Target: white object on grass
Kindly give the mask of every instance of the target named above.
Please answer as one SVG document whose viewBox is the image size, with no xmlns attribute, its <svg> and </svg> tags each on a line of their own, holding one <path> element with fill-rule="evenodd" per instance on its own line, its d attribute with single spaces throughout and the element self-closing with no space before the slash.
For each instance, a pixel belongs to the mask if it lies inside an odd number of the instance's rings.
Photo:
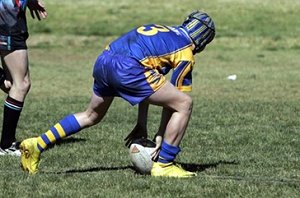
<svg viewBox="0 0 300 198">
<path fill-rule="evenodd" d="M 230 75 L 226 78 L 229 80 L 233 80 L 233 81 L 237 79 L 237 75 L 235 74 L 231 75 Z"/>
</svg>

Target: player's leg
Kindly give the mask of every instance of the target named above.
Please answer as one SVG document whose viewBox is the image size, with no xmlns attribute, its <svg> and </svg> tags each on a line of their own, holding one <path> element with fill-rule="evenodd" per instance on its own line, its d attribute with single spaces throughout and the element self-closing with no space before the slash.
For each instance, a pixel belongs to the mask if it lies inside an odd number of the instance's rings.
<svg viewBox="0 0 300 198">
<path fill-rule="evenodd" d="M 17 100 L 22 101 L 24 101 L 29 90 L 31 85 L 28 58 L 28 52 L 25 48 L 20 50 L 16 50 L 11 52 L 2 52 L 1 54 L 1 58 L 4 70 L 6 71 L 6 73 L 8 80 L 12 81 L 11 87 L 9 91 L 9 95 Z"/>
<path fill-rule="evenodd" d="M 167 124 L 164 138 L 167 143 L 175 146 L 179 146 L 181 140 L 186 130 L 190 117 L 192 110 L 192 100 L 190 96 L 180 91 L 173 86 L 170 82 L 166 81 L 166 83 L 157 91 L 148 98 L 148 101 L 152 104 L 161 106 L 165 108 L 165 114 L 170 117 Z"/>
<path fill-rule="evenodd" d="M 148 98 L 149 103 L 157 105 L 164 107 L 164 109 L 161 124 L 161 130 L 165 127 L 165 131 L 160 153 L 159 154 L 158 162 L 154 163 L 153 167 L 151 171 L 151 175 L 156 176 L 181 177 L 191 177 L 197 174 L 184 170 L 180 167 L 173 164 L 176 157 L 181 150 L 179 145 L 185 133 L 191 115 L 192 109 L 192 101 L 191 97 L 175 88 L 171 83 L 167 81 L 162 87 Z"/>
<path fill-rule="evenodd" d="M 16 155 L 20 155 L 20 152 L 14 147 L 16 139 L 16 130 L 19 119 L 23 106 L 25 98 L 30 88 L 30 81 L 28 65 L 28 56 L 26 48 L 21 50 L 17 50 L 10 52 L 1 52 L 1 56 L 2 64 L 7 74 L 7 76 L 12 83 L 8 91 L 8 95 L 5 101 L 4 105 L 3 120 L 1 140 L 0 146 L 2 151 L 6 151 L 7 154 Z"/>
<path fill-rule="evenodd" d="M 37 138 L 33 138 L 27 139 L 22 142 L 20 146 L 22 154 L 21 159 L 22 168 L 27 171 L 33 174 L 38 171 L 38 166 L 40 155 L 46 148 L 65 137 L 69 136 L 78 132 L 84 128 L 92 126 L 100 122 L 105 115 L 109 107 L 113 100 L 113 97 L 101 97 L 93 94 L 90 102 L 88 107 L 86 111 L 68 115 L 48 130 L 48 131 Z"/>
<path fill-rule="evenodd" d="M 113 100 L 113 97 L 100 97 L 93 93 L 91 100 L 87 109 L 83 112 L 75 113 L 76 114 L 71 114 L 62 119 L 45 133 L 38 137 L 37 141 L 40 152 L 42 152 L 50 145 L 66 137 L 76 133 L 84 128 L 92 126 L 100 122 L 106 113 L 110 105 Z"/>
</svg>

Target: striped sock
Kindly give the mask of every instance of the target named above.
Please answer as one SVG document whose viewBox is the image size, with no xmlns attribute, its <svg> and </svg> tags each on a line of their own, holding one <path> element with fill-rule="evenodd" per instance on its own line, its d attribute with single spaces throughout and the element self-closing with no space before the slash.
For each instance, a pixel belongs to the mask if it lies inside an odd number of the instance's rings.
<svg viewBox="0 0 300 198">
<path fill-rule="evenodd" d="M 181 150 L 179 147 L 175 146 L 169 144 L 164 141 L 162 143 L 161 150 L 159 154 L 158 162 L 163 163 L 169 163 L 174 161 L 177 155 Z"/>
<path fill-rule="evenodd" d="M 65 137 L 69 136 L 78 132 L 82 129 L 81 128 L 78 122 L 73 114 L 70 114 L 61 120 L 56 124 L 49 130 L 45 133 L 38 137 L 37 141 L 38 145 L 38 149 L 42 152 L 49 146 L 60 140 Z"/>
</svg>

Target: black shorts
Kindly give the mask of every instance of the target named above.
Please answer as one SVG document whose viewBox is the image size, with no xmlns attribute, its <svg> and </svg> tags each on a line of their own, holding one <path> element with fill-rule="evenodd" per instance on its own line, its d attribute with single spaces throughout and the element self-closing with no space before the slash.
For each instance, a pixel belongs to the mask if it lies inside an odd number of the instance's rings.
<svg viewBox="0 0 300 198">
<path fill-rule="evenodd" d="M 17 35 L 10 35 L 8 36 L 4 35 L 0 35 L 0 51 L 11 51 L 23 49 L 27 49 L 27 46 L 26 41 L 28 37 L 29 36 L 27 32 L 23 33 L 21 33 Z"/>
</svg>

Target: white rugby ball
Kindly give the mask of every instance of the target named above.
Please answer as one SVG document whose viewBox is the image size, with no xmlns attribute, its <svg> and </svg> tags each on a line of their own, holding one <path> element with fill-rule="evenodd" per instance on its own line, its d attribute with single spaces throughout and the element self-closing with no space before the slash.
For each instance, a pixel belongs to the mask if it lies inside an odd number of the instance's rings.
<svg viewBox="0 0 300 198">
<path fill-rule="evenodd" d="M 142 174 L 150 174 L 151 169 L 153 164 L 153 162 L 151 158 L 151 153 L 154 151 L 156 144 L 152 141 L 148 139 L 142 138 L 134 140 L 130 147 L 129 151 L 130 159 L 136 171 Z"/>
</svg>

